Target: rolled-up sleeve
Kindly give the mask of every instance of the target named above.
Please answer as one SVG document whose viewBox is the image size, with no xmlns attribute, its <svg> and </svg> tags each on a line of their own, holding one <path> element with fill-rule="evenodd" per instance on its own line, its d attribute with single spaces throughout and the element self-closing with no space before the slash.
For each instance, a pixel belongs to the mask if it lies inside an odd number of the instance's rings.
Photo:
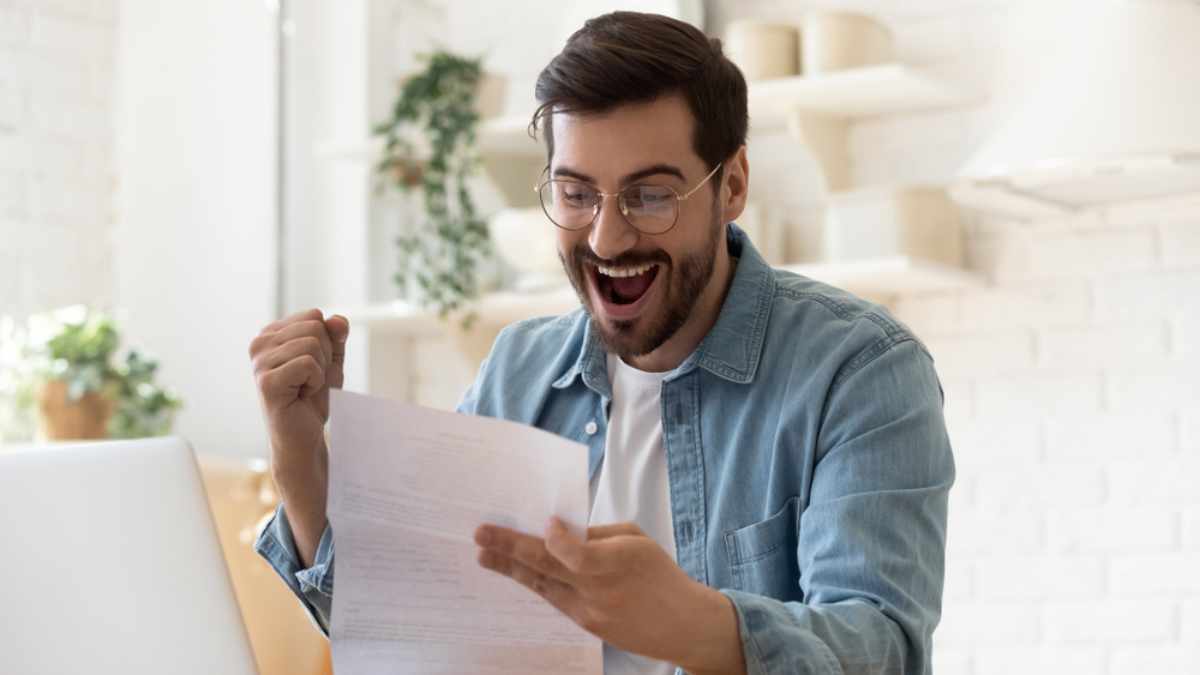
<svg viewBox="0 0 1200 675">
<path fill-rule="evenodd" d="M 930 356 L 919 342 L 910 337 L 882 340 L 847 363 L 831 385 L 823 418 L 809 501 L 800 517 L 797 551 L 803 602 L 789 602 L 724 588 L 736 609 L 746 662 L 750 675 L 805 674 L 921 675 L 931 673 L 932 634 L 941 616 L 948 495 L 955 478 L 955 466 L 942 412 L 943 393 Z"/>
<path fill-rule="evenodd" d="M 315 626 L 328 638 L 330 624 L 334 573 L 334 552 L 332 530 L 328 523 L 319 540 L 312 567 L 302 567 L 284 507 L 280 504 L 257 538 L 254 548 L 257 553 L 265 559 L 297 597 Z"/>
</svg>

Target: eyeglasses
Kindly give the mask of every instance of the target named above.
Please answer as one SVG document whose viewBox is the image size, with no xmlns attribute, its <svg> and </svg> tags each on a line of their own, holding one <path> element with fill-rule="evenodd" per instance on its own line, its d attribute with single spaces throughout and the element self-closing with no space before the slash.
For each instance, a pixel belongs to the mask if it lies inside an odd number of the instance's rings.
<svg viewBox="0 0 1200 675">
<path fill-rule="evenodd" d="M 724 164 L 719 162 L 695 187 L 681 195 L 669 186 L 637 184 L 629 185 L 615 193 L 605 193 L 584 182 L 568 179 L 546 179 L 533 188 L 539 195 L 543 210 L 554 225 L 567 230 L 579 230 L 591 226 L 599 213 L 602 200 L 608 197 L 617 197 L 619 210 L 627 222 L 641 233 L 654 235 L 663 234 L 672 229 L 678 219 L 679 203 L 686 200 L 702 187 Z"/>
</svg>

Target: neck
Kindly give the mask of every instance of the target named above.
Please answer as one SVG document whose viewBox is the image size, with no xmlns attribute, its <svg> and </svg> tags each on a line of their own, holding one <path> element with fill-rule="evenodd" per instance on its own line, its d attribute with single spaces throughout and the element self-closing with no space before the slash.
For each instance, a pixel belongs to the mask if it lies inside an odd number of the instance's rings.
<svg viewBox="0 0 1200 675">
<path fill-rule="evenodd" d="M 677 367 L 694 351 L 716 322 L 733 277 L 734 264 L 728 250 L 728 244 L 723 234 L 714 263 L 713 272 L 708 283 L 698 299 L 688 319 L 673 336 L 653 351 L 627 360 L 631 366 L 647 372 L 662 372 L 672 370 Z"/>
</svg>

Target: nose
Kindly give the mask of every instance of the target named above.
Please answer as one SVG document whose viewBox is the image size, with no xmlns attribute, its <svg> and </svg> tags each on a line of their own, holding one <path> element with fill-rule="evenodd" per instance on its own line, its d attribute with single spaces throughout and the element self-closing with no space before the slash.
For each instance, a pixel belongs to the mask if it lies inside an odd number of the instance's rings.
<svg viewBox="0 0 1200 675">
<path fill-rule="evenodd" d="M 598 213 L 589 233 L 588 242 L 593 252 L 602 259 L 611 260 L 632 249 L 638 244 L 639 232 L 631 226 L 619 210 L 618 197 L 606 197 L 601 200 Z"/>
</svg>

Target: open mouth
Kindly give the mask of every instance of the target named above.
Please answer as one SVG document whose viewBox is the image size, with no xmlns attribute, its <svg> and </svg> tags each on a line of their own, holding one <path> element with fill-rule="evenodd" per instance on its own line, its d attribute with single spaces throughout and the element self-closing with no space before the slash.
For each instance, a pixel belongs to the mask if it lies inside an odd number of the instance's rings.
<svg viewBox="0 0 1200 675">
<path fill-rule="evenodd" d="M 595 268 L 595 274 L 598 290 L 604 299 L 616 305 L 628 305 L 637 302 L 651 286 L 658 272 L 658 264 L 648 264 L 635 268 L 613 268 L 599 267 Z"/>
<path fill-rule="evenodd" d="M 647 263 L 642 265 L 619 267 L 610 267 L 603 265 L 590 265 L 594 292 L 606 312 L 616 318 L 628 318 L 638 313 L 646 297 L 650 294 L 661 267 L 659 263 Z"/>
</svg>

